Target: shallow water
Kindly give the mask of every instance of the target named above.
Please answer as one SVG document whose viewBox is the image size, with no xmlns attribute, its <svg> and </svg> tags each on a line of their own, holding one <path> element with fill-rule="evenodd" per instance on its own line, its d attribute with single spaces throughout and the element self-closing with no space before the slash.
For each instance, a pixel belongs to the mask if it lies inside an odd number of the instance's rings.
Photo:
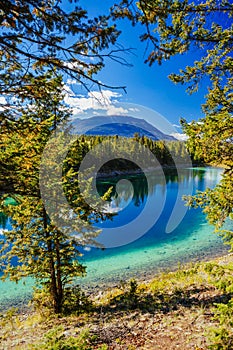
<svg viewBox="0 0 233 350">
<path fill-rule="evenodd" d="M 121 233 L 122 227 L 124 228 L 123 235 L 127 236 L 127 231 L 130 235 L 124 241 L 129 244 L 120 245 L 102 250 L 91 247 L 84 251 L 80 261 L 87 266 L 87 276 L 76 281 L 85 288 L 102 285 L 115 284 L 132 277 L 141 278 L 148 278 L 158 271 L 177 267 L 179 263 L 185 263 L 189 261 L 197 261 L 220 255 L 227 252 L 227 247 L 223 245 L 222 240 L 213 232 L 213 228 L 206 221 L 204 216 L 199 209 L 189 209 L 182 220 L 172 232 L 166 234 L 166 227 L 177 199 L 178 189 L 182 189 L 182 193 L 191 193 L 208 187 L 212 188 L 219 180 L 221 176 L 221 169 L 213 168 L 182 169 L 182 175 L 179 179 L 174 171 L 167 173 L 164 183 L 155 173 L 146 174 L 146 178 L 141 175 L 126 178 L 132 182 L 120 182 L 117 190 L 118 196 L 115 192 L 115 186 L 120 177 L 116 179 L 102 179 L 97 186 L 100 193 L 105 191 L 109 186 L 113 185 L 113 196 L 108 209 L 119 213 L 112 219 L 97 225 L 104 230 L 111 236 L 111 229 L 117 229 Z M 31 296 L 33 282 L 32 278 L 18 284 L 8 281 L 0 283 L 0 309 L 10 305 L 20 305 Z M 140 237 L 136 239 L 134 234 L 139 227 L 136 221 L 140 214 L 143 219 L 140 228 L 142 232 Z M 152 211 L 146 204 L 148 200 L 156 205 Z M 157 220 L 153 223 L 152 217 L 155 212 L 159 212 Z M 179 203 L 181 213 L 185 202 L 180 201 Z M 164 204 L 163 208 L 156 207 Z"/>
<path fill-rule="evenodd" d="M 139 216 L 139 211 L 145 207 L 145 202 L 149 197 L 158 196 L 157 200 L 161 202 L 166 196 L 164 207 L 157 221 L 147 232 L 138 239 L 129 244 L 123 246 L 107 249 L 104 251 L 92 249 L 90 252 L 85 253 L 81 260 L 87 267 L 87 277 L 80 279 L 80 284 L 96 285 L 110 283 L 117 283 L 122 280 L 134 277 L 148 278 L 158 271 L 177 267 L 181 263 L 203 260 L 212 257 L 218 256 L 228 251 L 228 247 L 224 245 L 221 238 L 217 235 L 213 233 L 214 229 L 206 221 L 205 217 L 200 209 L 189 209 L 180 223 L 171 233 L 166 233 L 166 225 L 173 210 L 177 195 L 178 186 L 183 186 L 184 193 L 194 193 L 198 190 L 203 190 L 208 187 L 211 188 L 220 180 L 222 170 L 215 168 L 195 168 L 193 173 L 193 169 L 183 169 L 183 178 L 179 179 L 172 173 L 168 173 L 166 177 L 166 190 L 158 184 L 158 179 L 153 175 L 153 186 L 144 192 L 144 197 L 139 206 L 135 205 L 135 197 L 130 203 L 126 209 L 119 213 L 119 214 L 113 222 L 103 223 L 103 226 L 108 226 L 112 227 L 127 223 L 135 214 Z M 136 177 L 134 181 L 138 181 L 141 177 Z M 121 206 L 120 200 L 118 198 L 118 206 Z M 181 205 L 185 205 L 183 201 Z M 151 215 L 150 211 L 147 215 Z M 140 181 L 138 185 L 140 188 Z M 108 181 L 112 184 L 111 180 Z"/>
</svg>

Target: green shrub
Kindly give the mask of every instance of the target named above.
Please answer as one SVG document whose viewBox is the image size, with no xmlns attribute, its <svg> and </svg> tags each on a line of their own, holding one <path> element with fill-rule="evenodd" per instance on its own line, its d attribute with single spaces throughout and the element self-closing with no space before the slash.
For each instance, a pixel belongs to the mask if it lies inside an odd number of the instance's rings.
<svg viewBox="0 0 233 350">
<path fill-rule="evenodd" d="M 63 314 L 67 315 L 69 314 L 73 314 L 78 315 L 84 312 L 89 312 L 93 309 L 93 305 L 91 301 L 88 297 L 81 289 L 79 286 L 73 286 L 68 288 L 67 287 L 64 291 L 63 306 Z"/>
<path fill-rule="evenodd" d="M 217 304 L 215 309 L 214 310 L 215 314 L 213 319 L 219 322 L 219 327 L 214 328 L 210 330 L 210 337 L 209 339 L 211 343 L 209 346 L 209 349 L 214 350 L 232 350 L 233 348 L 233 299 L 232 299 L 226 304 Z"/>
<path fill-rule="evenodd" d="M 72 336 L 68 337 L 65 336 L 64 329 L 61 325 L 57 327 L 52 329 L 44 335 L 42 342 L 32 347 L 33 349 L 38 350 L 89 350 L 91 349 L 89 341 L 89 331 L 85 330 L 76 337 Z"/>
<path fill-rule="evenodd" d="M 62 314 L 65 315 L 73 314 L 78 315 L 84 312 L 90 312 L 92 309 L 92 303 L 86 295 L 79 286 L 72 286 L 64 289 L 63 301 L 62 308 Z M 35 310 L 41 313 L 53 313 L 53 301 L 51 297 L 51 294 L 46 287 L 42 289 L 35 289 L 31 303 L 34 306 Z"/>
<path fill-rule="evenodd" d="M 227 265 L 218 265 L 220 264 L 210 262 L 205 264 L 205 270 L 212 278 L 212 283 L 220 290 L 226 293 L 233 293 L 233 263 L 231 263 Z"/>
</svg>

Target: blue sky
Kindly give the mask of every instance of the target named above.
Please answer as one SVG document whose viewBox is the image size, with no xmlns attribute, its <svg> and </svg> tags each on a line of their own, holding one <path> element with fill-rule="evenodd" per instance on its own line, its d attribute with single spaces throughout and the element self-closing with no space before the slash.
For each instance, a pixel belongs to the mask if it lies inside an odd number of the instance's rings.
<svg viewBox="0 0 233 350">
<path fill-rule="evenodd" d="M 110 97 L 118 101 L 141 105 L 154 110 L 162 115 L 172 124 L 179 124 L 180 117 L 183 117 L 189 121 L 196 119 L 202 116 L 201 105 L 204 101 L 204 96 L 206 92 L 206 87 L 203 83 L 198 92 L 190 96 L 186 92 L 186 87 L 172 83 L 168 78 L 169 73 L 174 72 L 178 72 L 179 68 L 183 68 L 187 65 L 192 64 L 193 60 L 198 59 L 198 52 L 193 49 L 187 54 L 177 56 L 169 61 L 165 62 L 160 67 L 156 62 L 151 68 L 144 63 L 145 57 L 145 43 L 141 43 L 138 36 L 143 32 L 143 28 L 139 25 L 135 28 L 130 25 L 127 20 L 122 20 L 116 23 L 122 32 L 118 42 L 126 48 L 134 48 L 134 54 L 125 54 L 124 57 L 133 67 L 127 67 L 108 60 L 107 59 L 105 68 L 96 77 L 101 81 L 110 85 L 125 85 L 128 93 L 126 95 L 123 91 Z M 82 0 L 79 2 L 88 12 L 90 17 L 106 13 L 113 2 L 112 0 L 90 0 L 86 1 Z M 64 3 L 69 2 L 65 0 Z"/>
</svg>

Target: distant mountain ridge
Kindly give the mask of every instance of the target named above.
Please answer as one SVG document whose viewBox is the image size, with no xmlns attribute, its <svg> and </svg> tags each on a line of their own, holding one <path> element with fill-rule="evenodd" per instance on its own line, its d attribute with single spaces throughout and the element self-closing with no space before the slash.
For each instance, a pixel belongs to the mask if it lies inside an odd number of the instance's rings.
<svg viewBox="0 0 233 350">
<path fill-rule="evenodd" d="M 96 116 L 89 118 L 85 119 L 81 119 L 77 118 L 73 124 L 77 133 L 81 134 L 97 136 L 97 135 L 104 136 L 112 136 L 116 135 L 124 137 L 133 137 L 136 132 L 141 136 L 143 135 L 150 138 L 154 140 L 164 140 L 169 141 L 176 140 L 173 136 L 165 134 L 149 123 L 145 120 L 129 116 L 119 116 L 115 115 L 113 116 Z"/>
</svg>

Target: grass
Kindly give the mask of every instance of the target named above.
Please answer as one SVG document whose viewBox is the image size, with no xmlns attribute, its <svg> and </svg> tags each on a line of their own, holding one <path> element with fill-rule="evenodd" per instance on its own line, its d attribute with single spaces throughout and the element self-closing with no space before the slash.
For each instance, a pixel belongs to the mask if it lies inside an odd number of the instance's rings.
<svg viewBox="0 0 233 350">
<path fill-rule="evenodd" d="M 140 283 L 134 280 L 104 292 L 100 295 L 92 295 L 91 300 L 87 301 L 87 309 L 83 308 L 83 312 L 79 314 L 68 314 L 59 317 L 51 314 L 50 310 L 44 309 L 35 311 L 31 310 L 27 313 L 20 313 L 13 309 L 9 310 L 0 317 L 0 349 L 47 349 L 75 349 L 82 350 L 97 349 L 101 350 L 114 349 L 132 350 L 137 349 L 160 349 L 167 350 L 175 348 L 190 349 L 232 350 L 233 328 L 232 276 L 233 258 L 230 254 L 227 258 L 207 263 L 190 264 L 184 267 L 180 267 L 177 271 L 162 273 L 149 282 Z"/>
</svg>

